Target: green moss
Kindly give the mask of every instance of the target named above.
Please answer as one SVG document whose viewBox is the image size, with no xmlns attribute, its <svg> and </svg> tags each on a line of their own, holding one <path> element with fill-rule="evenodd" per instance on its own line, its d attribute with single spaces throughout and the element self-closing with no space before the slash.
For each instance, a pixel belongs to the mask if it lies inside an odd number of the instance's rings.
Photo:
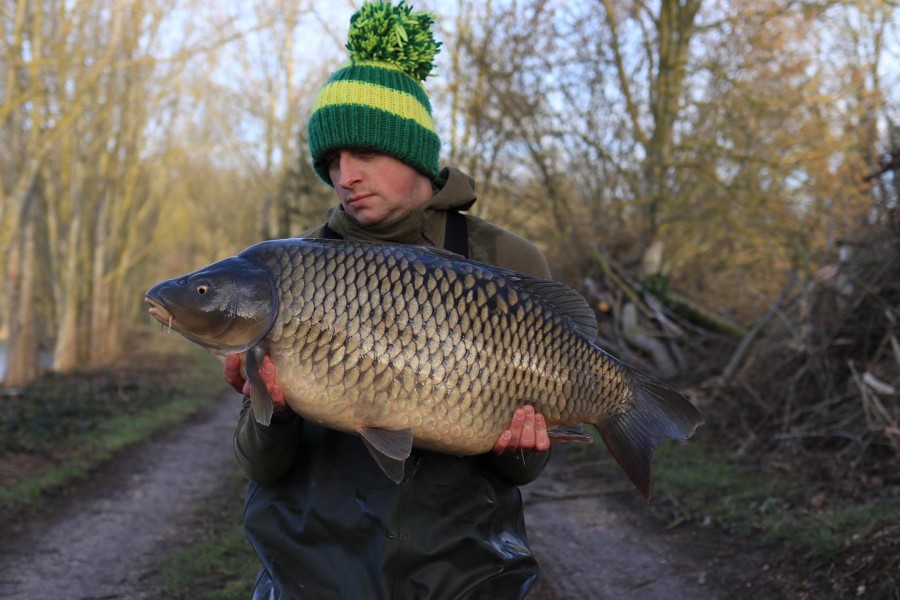
<svg viewBox="0 0 900 600">
<path fill-rule="evenodd" d="M 797 510 L 782 513 L 767 523 L 765 540 L 784 543 L 815 563 L 826 562 L 849 547 L 866 545 L 875 537 L 897 526 L 900 515 L 900 509 L 893 503 L 879 497 L 867 503 L 834 506 L 815 511 Z M 894 565 L 899 558 L 894 554 Z"/>
</svg>

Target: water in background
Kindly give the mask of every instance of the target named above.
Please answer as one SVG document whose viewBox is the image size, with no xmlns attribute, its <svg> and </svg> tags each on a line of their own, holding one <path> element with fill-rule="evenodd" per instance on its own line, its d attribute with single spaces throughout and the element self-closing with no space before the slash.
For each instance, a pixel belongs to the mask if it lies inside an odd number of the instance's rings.
<svg viewBox="0 0 900 600">
<path fill-rule="evenodd" d="M 0 341 L 0 382 L 5 378 L 7 368 L 8 350 L 8 344 L 4 341 Z M 40 355 L 40 363 L 43 368 L 49 368 L 52 364 L 52 354 L 42 352 Z"/>
</svg>

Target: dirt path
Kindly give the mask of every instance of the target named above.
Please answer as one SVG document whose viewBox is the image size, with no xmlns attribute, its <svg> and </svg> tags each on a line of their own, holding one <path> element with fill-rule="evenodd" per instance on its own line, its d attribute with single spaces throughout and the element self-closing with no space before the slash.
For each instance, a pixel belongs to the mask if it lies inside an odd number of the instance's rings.
<svg viewBox="0 0 900 600">
<path fill-rule="evenodd" d="M 594 598 L 598 599 L 651 598 L 674 600 L 725 597 L 708 576 L 706 563 L 696 564 L 693 554 L 677 547 L 679 541 L 673 536 L 667 536 L 663 527 L 649 523 L 647 514 L 641 514 L 643 500 L 623 477 L 622 483 L 599 489 L 596 480 L 575 476 L 576 471 L 557 461 L 552 470 L 526 489 L 526 519 L 530 541 L 551 591 L 547 598 Z M 620 505 L 631 502 L 632 508 Z"/>
<path fill-rule="evenodd" d="M 535 482 L 524 489 L 528 536 L 543 572 L 543 581 L 534 600 L 598 599 L 682 600 L 759 597 L 762 588 L 754 583 L 754 573 L 760 573 L 762 556 L 747 552 L 726 537 L 694 527 L 669 530 L 652 516 L 644 501 L 623 475 L 612 473 L 606 482 L 585 474 L 589 465 L 565 460 L 565 450 L 557 450 L 549 469 Z M 761 597 L 778 598 L 778 592 L 770 589 Z"/>
<path fill-rule="evenodd" d="M 51 503 L 45 517 L 0 540 L 0 597 L 72 599 L 146 598 L 145 588 L 189 521 L 193 509 L 220 489 L 227 473 L 235 466 L 230 443 L 240 399 L 234 393 L 182 427 L 126 453 L 72 493 Z M 741 597 L 734 587 L 745 588 L 741 577 L 752 583 L 751 572 L 761 566 L 719 536 L 696 536 L 696 530 L 668 532 L 650 517 L 640 498 L 623 477 L 618 483 L 598 485 L 559 451 L 544 476 L 524 490 L 529 536 L 545 575 L 533 599 L 608 598 L 664 599 Z M 745 590 L 755 597 L 765 590 L 751 585 Z M 780 597 L 769 590 L 767 598 Z"/>
<path fill-rule="evenodd" d="M 86 485 L 77 485 L 71 496 L 56 499 L 44 513 L 46 517 L 25 527 L 18 533 L 0 542 L 0 597 L 8 599 L 72 599 L 141 598 L 142 581 L 155 573 L 169 546 L 178 539 L 179 528 L 188 520 L 192 509 L 220 487 L 226 475 L 234 466 L 231 439 L 240 404 L 240 396 L 230 392 L 219 403 L 203 412 L 186 425 L 168 433 L 157 440 L 132 449 L 98 471 Z"/>
</svg>

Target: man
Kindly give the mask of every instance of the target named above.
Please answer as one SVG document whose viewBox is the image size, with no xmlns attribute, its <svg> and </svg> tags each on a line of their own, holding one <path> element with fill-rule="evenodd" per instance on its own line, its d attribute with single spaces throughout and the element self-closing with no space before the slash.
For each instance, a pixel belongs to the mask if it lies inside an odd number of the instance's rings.
<svg viewBox="0 0 900 600">
<path fill-rule="evenodd" d="M 271 426 L 257 424 L 245 398 L 235 436 L 235 456 L 250 482 L 244 518 L 245 530 L 262 564 L 254 589 L 254 598 L 523 598 L 537 577 L 537 566 L 527 546 L 519 486 L 534 479 L 548 462 L 550 444 L 544 418 L 529 406 L 521 407 L 488 455 L 459 457 L 414 449 L 401 484 L 392 483 L 373 461 L 360 438 L 306 422 L 287 408 L 271 360 L 264 360 L 260 371 L 276 406 Z M 545 258 L 533 244 L 486 221 L 460 214 L 476 201 L 472 180 L 455 169 L 438 170 L 439 140 L 432 124 L 430 103 L 419 81 L 382 54 L 374 58 L 353 48 L 354 36 L 373 35 L 371 28 L 384 22 L 405 28 L 407 50 L 437 49 L 430 31 L 431 17 L 404 6 L 365 4 L 351 20 L 351 60 L 324 84 L 307 127 L 315 171 L 336 190 L 340 202 L 327 214 L 327 223 L 300 236 L 444 246 L 472 259 L 546 277 L 551 275 Z M 226 361 L 225 378 L 247 395 L 250 387 L 240 375 L 240 356 L 232 355 Z M 390 29 L 373 33 L 378 40 L 391 38 Z"/>
</svg>

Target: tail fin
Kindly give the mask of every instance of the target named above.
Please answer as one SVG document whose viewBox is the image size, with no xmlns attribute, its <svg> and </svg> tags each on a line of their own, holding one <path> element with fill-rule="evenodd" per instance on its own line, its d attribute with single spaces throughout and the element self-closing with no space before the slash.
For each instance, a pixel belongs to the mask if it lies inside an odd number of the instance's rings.
<svg viewBox="0 0 900 600">
<path fill-rule="evenodd" d="M 665 437 L 678 440 L 688 439 L 703 421 L 702 415 L 681 393 L 642 372 L 632 371 L 635 386 L 633 407 L 602 423 L 595 425 L 609 450 L 626 474 L 648 502 L 650 502 L 652 453 L 660 438 Z"/>
</svg>

